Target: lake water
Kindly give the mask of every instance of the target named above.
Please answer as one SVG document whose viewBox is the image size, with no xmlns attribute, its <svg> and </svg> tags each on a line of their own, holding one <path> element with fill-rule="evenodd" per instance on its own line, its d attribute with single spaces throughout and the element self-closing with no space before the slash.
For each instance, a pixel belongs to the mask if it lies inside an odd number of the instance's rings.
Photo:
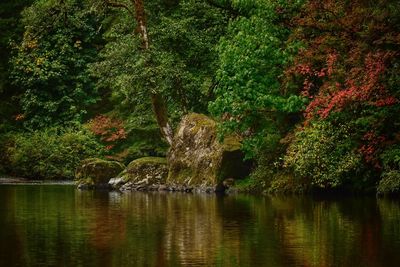
<svg viewBox="0 0 400 267">
<path fill-rule="evenodd" d="M 130 193 L 79 191 L 68 185 L 0 185 L 0 266 L 196 266 L 364 266 L 400 266 L 400 206 L 397 200 L 366 198 L 267 197 L 242 195 L 222 196 L 203 194 L 157 193 Z"/>
</svg>

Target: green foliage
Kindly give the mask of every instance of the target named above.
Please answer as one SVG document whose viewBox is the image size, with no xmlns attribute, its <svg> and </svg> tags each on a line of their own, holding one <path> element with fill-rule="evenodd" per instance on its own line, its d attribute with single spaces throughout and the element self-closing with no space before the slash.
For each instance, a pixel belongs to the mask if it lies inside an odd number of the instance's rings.
<svg viewBox="0 0 400 267">
<path fill-rule="evenodd" d="M 0 58 L 1 56 L 0 65 L 0 94 L 2 94 L 7 90 L 10 85 L 8 74 L 9 68 L 10 44 L 11 40 L 17 40 L 21 38 L 21 33 L 23 32 L 23 28 L 19 21 L 20 18 L 19 14 L 23 8 L 29 5 L 33 0 L 3 0 L 0 4 L 0 32 L 2 33 L 0 37 Z"/>
<path fill-rule="evenodd" d="M 43 127 L 75 120 L 81 120 L 88 106 L 96 101 L 97 95 L 87 69 L 88 63 L 93 62 L 97 57 L 97 47 L 101 40 L 98 33 L 101 17 L 96 16 L 86 1 L 80 1 L 70 0 L 61 2 L 57 1 L 39 0 L 22 13 L 22 22 L 25 27 L 25 31 L 22 42 L 15 47 L 15 55 L 12 59 L 12 75 L 15 85 L 23 89 L 20 99 L 26 126 L 34 128 Z"/>
<path fill-rule="evenodd" d="M 86 158 L 99 156 L 103 154 L 103 147 L 98 143 L 93 135 L 84 128 L 76 127 L 67 129 L 57 128 L 50 128 L 39 131 L 20 133 L 12 132 L 7 135 L 2 137 L 1 147 L 2 153 L 2 165 L 6 164 L 4 167 L 8 172 L 17 176 L 39 179 L 72 179 L 76 168 L 81 160 Z"/>
<path fill-rule="evenodd" d="M 400 171 L 398 170 L 390 170 L 392 171 L 387 171 L 382 174 L 381 179 L 377 188 L 378 195 L 379 194 L 388 194 L 399 193 L 400 191 Z"/>
<path fill-rule="evenodd" d="M 307 178 L 310 185 L 321 188 L 334 188 L 342 185 L 358 173 L 362 167 L 362 160 L 356 146 L 350 125 L 343 124 L 335 125 L 327 121 L 323 121 L 313 123 L 303 129 L 296 132 L 295 139 L 290 145 L 285 158 L 285 165 L 292 168 L 296 175 L 302 178 Z"/>
<path fill-rule="evenodd" d="M 127 125 L 127 138 L 117 143 L 107 154 L 108 154 L 107 158 L 117 160 L 123 162 L 127 164 L 133 160 L 139 158 L 151 156 L 165 157 L 168 149 L 167 144 L 162 140 L 160 132 L 158 127 L 136 128 L 132 128 Z"/>
<path fill-rule="evenodd" d="M 238 180 L 235 182 L 235 186 L 234 188 L 240 192 L 258 193 L 262 193 L 266 188 L 266 186 L 265 181 L 257 179 L 253 177 L 247 177 L 244 179 Z"/>
<path fill-rule="evenodd" d="M 389 169 L 396 170 L 394 169 L 400 170 L 400 147 L 399 145 L 395 145 L 385 151 L 381 156 L 384 168 L 384 169 L 389 170 Z"/>
<path fill-rule="evenodd" d="M 19 108 L 18 101 L 16 101 L 15 96 L 21 93 L 20 89 L 12 85 L 12 82 L 10 78 L 10 73 L 11 65 L 9 61 L 11 54 L 11 42 L 22 39 L 22 34 L 24 30 L 23 26 L 20 22 L 20 13 L 23 9 L 31 4 L 34 0 L 4 0 L 0 2 L 0 82 L 0 132 L 5 128 L 12 126 L 13 116 L 17 113 Z"/>
<path fill-rule="evenodd" d="M 266 135 L 279 133 L 279 126 L 288 114 L 300 111 L 304 105 L 303 98 L 297 95 L 287 87 L 282 84 L 282 78 L 285 66 L 291 62 L 293 54 L 297 49 L 297 44 L 286 45 L 290 30 L 283 23 L 288 15 L 295 10 L 296 5 L 289 6 L 286 14 L 278 14 L 277 9 L 283 4 L 278 1 L 235 1 L 234 4 L 247 10 L 244 16 L 240 16 L 229 24 L 228 34 L 222 38 L 218 46 L 219 58 L 219 67 L 217 71 L 218 84 L 214 91 L 216 98 L 209 106 L 212 113 L 223 117 L 222 130 L 223 134 L 235 131 L 245 137 L 244 149 L 249 156 L 254 156 L 258 149 L 262 144 Z"/>
<path fill-rule="evenodd" d="M 144 52 L 141 45 L 140 36 L 133 34 L 136 24 L 130 13 L 123 9 L 113 9 L 113 21 L 109 25 L 104 37 L 108 42 L 100 53 L 101 59 L 90 66 L 92 75 L 98 79 L 97 86 L 99 90 L 108 89 L 112 91 L 111 97 L 118 105 L 117 109 L 123 114 L 129 114 L 130 119 L 136 119 L 138 126 L 154 121 L 149 97 L 151 92 L 156 92 L 162 95 L 167 102 L 169 109 L 169 116 L 177 121 L 183 113 L 190 111 L 205 112 L 213 81 L 217 55 L 214 47 L 224 30 L 228 20 L 224 11 L 210 5 L 206 1 L 190 0 L 175 2 L 153 1 L 145 1 L 150 48 Z M 128 6 L 132 8 L 127 1 Z"/>
<path fill-rule="evenodd" d="M 399 145 L 391 147 L 382 153 L 381 157 L 383 164 L 383 172 L 377 190 L 379 194 L 396 193 L 400 193 L 400 146 Z"/>
</svg>

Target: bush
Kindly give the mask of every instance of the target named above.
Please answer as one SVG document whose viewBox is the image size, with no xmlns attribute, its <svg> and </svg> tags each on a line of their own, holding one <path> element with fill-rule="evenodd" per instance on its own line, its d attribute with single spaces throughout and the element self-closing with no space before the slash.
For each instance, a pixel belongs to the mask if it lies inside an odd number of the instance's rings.
<svg viewBox="0 0 400 267">
<path fill-rule="evenodd" d="M 53 128 L 45 129 L 40 131 L 16 133 L 9 133 L 1 138 L 2 162 L 3 169 L 9 174 L 24 177 L 38 179 L 72 179 L 74 176 L 74 171 L 81 160 L 90 157 L 100 157 L 103 153 L 103 147 L 98 143 L 93 135 L 88 131 L 80 127 L 67 129 Z"/>
<path fill-rule="evenodd" d="M 400 171 L 396 170 L 392 170 L 394 171 L 388 171 L 383 173 L 377 189 L 378 194 L 388 194 L 399 193 L 400 191 Z"/>
<path fill-rule="evenodd" d="M 362 169 L 362 158 L 357 149 L 357 145 L 352 141 L 355 139 L 349 126 L 344 124 L 334 125 L 326 121 L 319 121 L 308 126 L 296 133 L 294 142 L 289 146 L 285 160 L 285 165 L 293 169 L 295 174 L 302 178 L 307 178 L 308 182 L 314 187 L 319 188 L 331 188 L 338 187 L 348 182 L 352 177 L 357 176 L 358 172 Z"/>
<path fill-rule="evenodd" d="M 378 194 L 387 194 L 400 193 L 400 146 L 399 145 L 391 147 L 382 153 L 381 157 L 383 165 L 383 170 L 379 184 L 377 190 Z"/>
</svg>

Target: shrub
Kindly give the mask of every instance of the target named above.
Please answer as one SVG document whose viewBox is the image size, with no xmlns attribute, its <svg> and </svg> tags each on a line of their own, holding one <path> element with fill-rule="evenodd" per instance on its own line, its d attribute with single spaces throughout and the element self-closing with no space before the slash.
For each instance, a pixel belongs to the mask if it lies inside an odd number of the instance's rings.
<svg viewBox="0 0 400 267">
<path fill-rule="evenodd" d="M 400 193 L 400 146 L 398 145 L 390 148 L 383 152 L 381 156 L 382 161 L 383 165 L 383 170 L 379 184 L 377 188 L 378 194 L 385 194 Z"/>
<path fill-rule="evenodd" d="M 39 179 L 73 179 L 75 169 L 81 160 L 90 157 L 97 157 L 103 155 L 103 147 L 98 143 L 93 135 L 88 131 L 80 127 L 67 129 L 53 128 L 45 129 L 40 131 L 16 133 L 10 133 L 3 137 L 0 145 L 4 155 L 2 161 L 5 170 L 10 174 L 25 177 Z"/>
<path fill-rule="evenodd" d="M 388 194 L 399 193 L 400 191 L 400 171 L 396 170 L 391 170 L 393 171 L 388 171 L 383 173 L 377 189 L 378 194 Z"/>
<path fill-rule="evenodd" d="M 285 165 L 292 168 L 297 176 L 303 178 L 307 178 L 308 182 L 314 187 L 321 188 L 332 188 L 340 186 L 347 182 L 362 169 L 362 158 L 357 149 L 357 145 L 352 141 L 355 139 L 349 126 L 344 124 L 335 125 L 326 121 L 319 121 L 307 126 L 302 130 L 296 133 L 294 142 L 289 146 L 285 160 Z"/>
</svg>

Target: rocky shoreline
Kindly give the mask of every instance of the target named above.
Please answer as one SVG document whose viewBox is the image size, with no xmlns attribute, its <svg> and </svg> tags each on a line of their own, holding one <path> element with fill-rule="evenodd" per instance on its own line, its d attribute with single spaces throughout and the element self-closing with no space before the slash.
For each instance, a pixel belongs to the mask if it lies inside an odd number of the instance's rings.
<svg viewBox="0 0 400 267">
<path fill-rule="evenodd" d="M 163 192 L 174 192 L 197 193 L 213 193 L 224 192 L 227 188 L 219 186 L 192 186 L 173 184 L 175 185 L 159 184 L 149 184 L 133 183 L 129 182 L 125 184 L 118 189 L 116 189 L 122 192 L 135 191 L 149 192 L 148 191 L 154 192 L 156 191 Z"/>
<path fill-rule="evenodd" d="M 126 166 L 116 161 L 92 158 L 82 161 L 76 170 L 75 175 L 76 186 L 80 189 L 112 189 L 122 191 L 158 191 L 181 192 L 205 192 L 210 193 L 223 192 L 232 187 L 237 181 L 249 176 L 252 162 L 244 161 L 244 153 L 240 150 L 241 146 L 240 139 L 236 136 L 227 137 L 222 142 L 217 137 L 217 122 L 202 114 L 191 113 L 183 117 L 177 128 L 172 144 L 166 157 L 144 157 L 133 160 Z"/>
</svg>

